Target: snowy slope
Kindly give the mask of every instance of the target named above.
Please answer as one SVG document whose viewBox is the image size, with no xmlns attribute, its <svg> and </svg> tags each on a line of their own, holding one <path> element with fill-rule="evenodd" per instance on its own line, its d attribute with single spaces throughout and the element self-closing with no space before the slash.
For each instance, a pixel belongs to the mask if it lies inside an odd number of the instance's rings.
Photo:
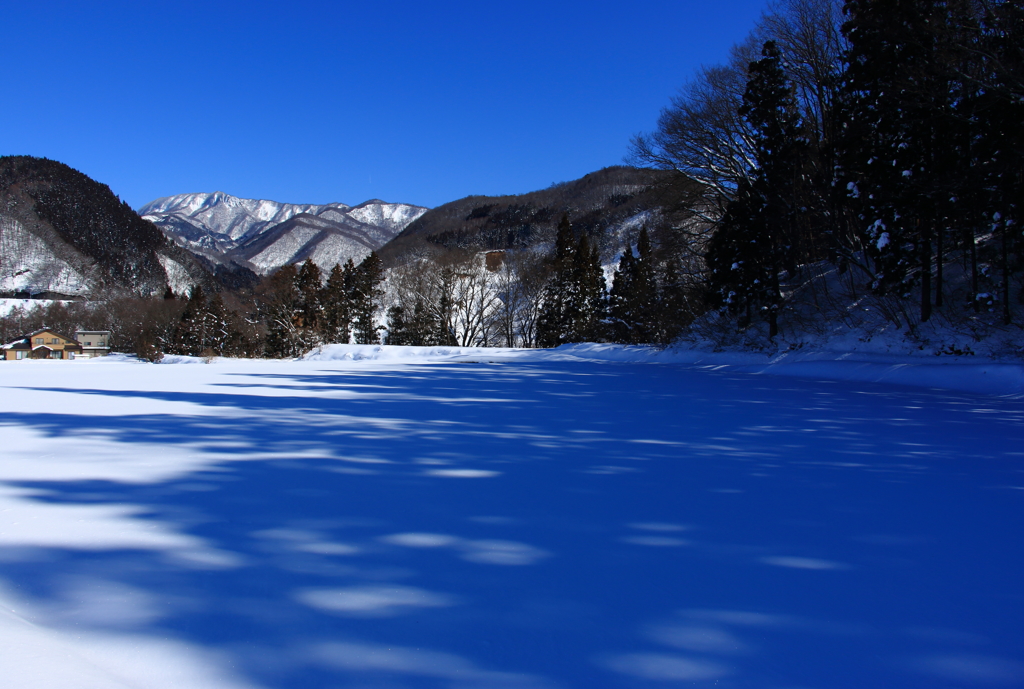
<svg viewBox="0 0 1024 689">
<path fill-rule="evenodd" d="M 209 258 L 251 265 L 258 272 L 267 273 L 281 266 L 311 257 L 325 270 L 350 258 L 358 261 L 372 250 L 379 248 L 427 210 L 417 206 L 372 200 L 354 207 L 339 203 L 321 205 L 280 203 L 266 200 L 243 199 L 220 192 L 209 194 L 185 194 L 159 199 L 143 206 L 139 211 L 140 215 L 156 224 L 181 244 Z"/>
<path fill-rule="evenodd" d="M 656 361 L 671 354 L 631 348 L 586 347 L 545 352 L 331 348 L 303 362 L 217 360 L 211 365 L 145 365 L 123 359 L 5 364 L 0 384 L 0 684 L 13 687 L 113 689 L 358 687 L 368 689 L 645 689 L 681 687 L 749 689 L 899 687 L 906 689 L 1013 687 L 1024 684 L 1024 602 L 1018 592 L 1024 553 L 1018 530 L 1024 516 L 1024 401 L 877 383 L 807 380 Z"/>
<path fill-rule="evenodd" d="M 90 290 L 95 279 L 95 273 L 84 258 L 65 247 L 59 252 L 34 234 L 27 231 L 17 219 L 0 215 L 0 292 L 56 292 L 68 295 L 85 294 Z"/>
</svg>

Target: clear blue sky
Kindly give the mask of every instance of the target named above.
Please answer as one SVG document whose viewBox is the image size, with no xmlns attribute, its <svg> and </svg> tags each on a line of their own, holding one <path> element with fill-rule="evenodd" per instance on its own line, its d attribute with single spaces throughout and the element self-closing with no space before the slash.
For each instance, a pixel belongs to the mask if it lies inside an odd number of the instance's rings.
<svg viewBox="0 0 1024 689">
<path fill-rule="evenodd" d="M 0 155 L 25 154 L 60 160 L 104 183 L 135 208 L 162 195 L 219 190 L 239 196 L 290 202 L 355 204 L 372 198 L 434 206 L 472 194 L 524 193 L 622 162 L 632 134 L 653 129 L 659 112 L 700 65 L 723 62 L 730 46 L 743 38 L 764 9 L 766 0 L 567 2 L 218 2 L 104 1 L 88 2 L 4 2 L 0 22 L 3 93 L 0 97 Z"/>
</svg>

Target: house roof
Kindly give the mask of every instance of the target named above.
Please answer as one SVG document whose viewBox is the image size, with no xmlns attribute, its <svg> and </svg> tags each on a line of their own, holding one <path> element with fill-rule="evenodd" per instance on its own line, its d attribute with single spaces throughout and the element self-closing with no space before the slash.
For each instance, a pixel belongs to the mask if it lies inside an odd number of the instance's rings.
<svg viewBox="0 0 1024 689">
<path fill-rule="evenodd" d="M 0 346 L 0 349 L 8 350 L 31 349 L 31 346 L 28 341 L 28 337 Z"/>
<path fill-rule="evenodd" d="M 10 343 L 0 346 L 0 349 L 8 350 L 13 349 L 33 349 L 31 342 L 32 338 L 42 333 L 49 333 L 65 341 L 64 346 L 78 347 L 82 346 L 76 340 L 64 336 L 49 328 L 43 328 L 34 331 Z M 45 345 L 36 345 L 37 348 Z"/>
<path fill-rule="evenodd" d="M 31 338 L 39 334 L 44 333 L 50 333 L 53 335 L 68 341 L 71 342 L 75 342 L 74 338 L 70 338 L 61 334 L 50 328 L 41 328 L 23 337 Z"/>
<path fill-rule="evenodd" d="M 38 334 L 45 332 L 50 332 L 56 335 L 58 333 L 54 333 L 50 328 L 45 328 L 35 330 L 24 337 L 30 338 Z"/>
</svg>

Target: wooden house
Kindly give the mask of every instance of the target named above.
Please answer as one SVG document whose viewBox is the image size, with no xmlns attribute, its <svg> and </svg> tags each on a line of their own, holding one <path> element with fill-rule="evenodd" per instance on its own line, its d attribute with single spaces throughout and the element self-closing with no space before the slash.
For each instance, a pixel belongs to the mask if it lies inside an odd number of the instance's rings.
<svg viewBox="0 0 1024 689">
<path fill-rule="evenodd" d="M 43 359 L 73 359 L 83 353 L 83 347 L 73 339 L 64 336 L 49 329 L 44 328 L 29 334 L 15 341 L 0 347 L 4 360 Z"/>
</svg>

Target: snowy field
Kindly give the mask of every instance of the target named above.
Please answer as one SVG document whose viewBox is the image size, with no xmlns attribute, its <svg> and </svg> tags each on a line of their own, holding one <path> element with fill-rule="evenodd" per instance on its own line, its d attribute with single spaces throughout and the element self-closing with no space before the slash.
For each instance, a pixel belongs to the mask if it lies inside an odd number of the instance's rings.
<svg viewBox="0 0 1024 689">
<path fill-rule="evenodd" d="M 713 361 L 692 355 L 607 347 L 528 352 L 335 347 L 296 362 L 246 361 L 153 365 L 117 360 L 0 363 L 0 686 L 12 689 L 322 689 L 568 689 L 702 687 L 765 689 L 1024 687 L 1024 392 L 1019 364 L 935 365 L 892 361 Z"/>
</svg>

